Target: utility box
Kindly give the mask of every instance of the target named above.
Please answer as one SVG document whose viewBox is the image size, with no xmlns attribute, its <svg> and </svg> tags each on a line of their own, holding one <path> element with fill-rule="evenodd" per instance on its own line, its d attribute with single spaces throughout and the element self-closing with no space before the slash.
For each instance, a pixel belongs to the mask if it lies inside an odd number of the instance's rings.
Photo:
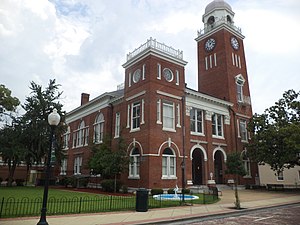
<svg viewBox="0 0 300 225">
<path fill-rule="evenodd" d="M 148 210 L 148 190 L 144 188 L 141 188 L 137 190 L 136 195 L 136 211 L 139 212 L 147 212 Z"/>
</svg>

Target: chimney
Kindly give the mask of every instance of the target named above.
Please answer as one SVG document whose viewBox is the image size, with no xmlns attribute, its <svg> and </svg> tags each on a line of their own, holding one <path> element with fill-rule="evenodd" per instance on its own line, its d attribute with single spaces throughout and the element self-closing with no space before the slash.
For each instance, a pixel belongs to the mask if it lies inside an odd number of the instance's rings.
<svg viewBox="0 0 300 225">
<path fill-rule="evenodd" d="M 81 96 L 81 106 L 89 102 L 89 97 L 90 95 L 86 93 L 82 93 Z"/>
</svg>

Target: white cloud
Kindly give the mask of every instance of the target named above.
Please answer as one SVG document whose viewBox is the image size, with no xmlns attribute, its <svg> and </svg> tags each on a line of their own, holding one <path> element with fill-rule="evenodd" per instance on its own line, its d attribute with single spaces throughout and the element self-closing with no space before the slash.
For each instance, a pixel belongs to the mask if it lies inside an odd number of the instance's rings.
<svg viewBox="0 0 300 225">
<path fill-rule="evenodd" d="M 186 81 L 189 87 L 197 89 L 197 49 L 195 39 L 198 29 L 203 28 L 202 17 L 205 7 L 211 0 L 200 1 L 188 0 L 184 1 L 174 0 L 163 1 L 159 0 L 124 0 L 120 1 L 68 0 L 25 0 L 2 0 L 0 6 L 0 74 L 1 80 L 23 103 L 25 96 L 29 94 L 28 88 L 30 81 L 34 81 L 42 85 L 46 85 L 50 79 L 56 78 L 64 94 L 65 109 L 68 111 L 80 105 L 80 93 L 85 92 L 90 93 L 92 98 L 106 91 L 115 90 L 117 85 L 124 81 L 124 70 L 122 66 L 126 59 L 126 54 L 141 45 L 150 37 L 178 49 L 183 50 L 184 58 L 188 63 L 186 67 Z M 300 49 L 300 34 L 298 25 L 300 8 L 298 0 L 253 0 L 249 1 L 239 0 L 227 0 L 235 13 L 235 19 L 236 25 L 242 28 L 243 33 L 246 37 L 244 41 L 246 54 L 248 72 L 251 88 L 253 108 L 255 112 L 261 112 L 275 102 L 285 90 L 292 88 L 300 91 L 300 84 L 297 72 L 299 63 L 298 56 Z"/>
</svg>

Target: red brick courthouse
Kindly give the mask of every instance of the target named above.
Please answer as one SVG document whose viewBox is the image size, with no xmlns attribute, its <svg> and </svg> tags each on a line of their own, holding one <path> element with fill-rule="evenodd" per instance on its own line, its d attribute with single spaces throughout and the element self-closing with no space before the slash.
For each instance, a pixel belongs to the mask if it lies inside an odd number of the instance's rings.
<svg viewBox="0 0 300 225">
<path fill-rule="evenodd" d="M 122 65 L 125 69 L 124 78 L 124 85 L 115 91 L 104 93 L 94 99 L 89 100 L 89 94 L 81 94 L 81 106 L 69 112 L 66 119 L 68 130 L 64 137 L 64 145 L 67 159 L 63 161 L 60 175 L 65 176 L 78 175 L 89 176 L 91 171 L 86 167 L 91 154 L 90 148 L 92 143 L 101 144 L 105 135 L 111 135 L 114 147 L 121 133 L 127 144 L 127 152 L 131 159 L 126 173 L 121 175 L 121 179 L 129 188 L 170 188 L 182 185 L 182 167 L 185 160 L 185 182 L 187 187 L 191 186 L 213 184 L 226 184 L 230 178 L 225 173 L 225 165 L 228 153 L 235 151 L 241 152 L 248 175 L 239 180 L 240 184 L 254 184 L 257 173 L 256 165 L 251 163 L 245 154 L 246 150 L 244 146 L 251 138 L 247 130 L 247 123 L 252 115 L 251 102 L 243 41 L 244 37 L 240 28 L 236 27 L 234 21 L 234 13 L 230 5 L 220 0 L 215 0 L 206 6 L 202 20 L 204 24 L 204 29 L 200 30 L 196 38 L 198 58 L 198 90 L 192 90 L 185 84 L 185 61 L 182 52 L 151 38 L 134 51 L 127 54 L 126 62 Z"/>
</svg>

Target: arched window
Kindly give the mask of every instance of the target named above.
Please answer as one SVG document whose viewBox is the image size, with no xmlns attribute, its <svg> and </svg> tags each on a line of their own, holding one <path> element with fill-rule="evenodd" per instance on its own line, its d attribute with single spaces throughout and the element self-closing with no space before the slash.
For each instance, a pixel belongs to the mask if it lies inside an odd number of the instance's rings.
<svg viewBox="0 0 300 225">
<path fill-rule="evenodd" d="M 69 125 L 65 134 L 64 132 L 63 139 L 63 149 L 68 149 L 69 147 L 70 133 L 70 128 Z"/>
<path fill-rule="evenodd" d="M 77 130 L 74 131 L 73 136 L 73 147 L 80 147 L 84 145 L 88 145 L 89 129 L 89 127 L 87 126 L 85 126 L 85 124 L 84 120 L 82 120 L 79 125 Z"/>
<path fill-rule="evenodd" d="M 85 128 L 84 130 L 85 126 L 85 122 L 83 121 L 82 120 L 80 124 L 79 124 L 77 136 L 77 142 L 76 146 L 83 146 L 84 144 Z"/>
<path fill-rule="evenodd" d="M 162 178 L 165 179 L 169 179 L 176 178 L 176 156 L 171 148 L 167 148 L 163 151 L 162 156 Z"/>
<path fill-rule="evenodd" d="M 129 171 L 129 178 L 133 178 L 137 179 L 140 178 L 140 152 L 138 148 L 133 148 L 130 153 Z"/>
<path fill-rule="evenodd" d="M 103 139 L 104 125 L 104 117 L 102 113 L 101 113 L 96 117 L 94 125 L 94 135 L 93 139 L 94 143 L 102 143 Z"/>
<path fill-rule="evenodd" d="M 215 20 L 214 16 L 210 16 L 208 19 L 207 23 L 210 25 L 213 25 L 215 21 Z"/>
<path fill-rule="evenodd" d="M 240 74 L 236 76 L 235 79 L 237 90 L 237 98 L 238 102 L 243 102 L 244 100 L 243 92 L 243 88 L 245 81 L 245 80 L 241 74 Z"/>
<path fill-rule="evenodd" d="M 232 20 L 230 16 L 228 14 L 227 17 L 227 21 L 228 23 L 232 23 Z"/>
</svg>

